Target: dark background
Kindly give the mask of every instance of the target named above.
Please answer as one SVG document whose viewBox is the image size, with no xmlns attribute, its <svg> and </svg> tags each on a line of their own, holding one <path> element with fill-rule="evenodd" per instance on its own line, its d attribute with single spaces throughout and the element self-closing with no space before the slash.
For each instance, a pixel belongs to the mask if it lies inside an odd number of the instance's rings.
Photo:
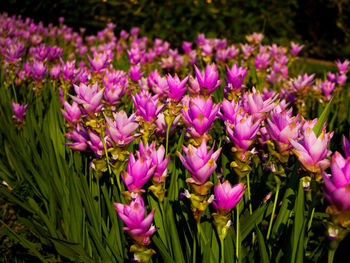
<svg viewBox="0 0 350 263">
<path fill-rule="evenodd" d="M 207 1 L 195 0 L 160 1 L 134 0 L 125 1 L 112 0 L 8 0 L 1 4 L 0 11 L 5 11 L 12 15 L 17 14 L 35 19 L 36 22 L 43 21 L 45 25 L 51 22 L 57 24 L 60 16 L 65 17 L 65 23 L 78 30 L 80 26 L 87 28 L 87 33 L 92 34 L 104 28 L 107 22 L 117 23 L 116 34 L 122 29 L 128 30 L 135 26 L 141 27 L 141 35 L 161 38 L 169 41 L 173 47 L 180 46 L 183 40 L 191 41 L 195 40 L 198 32 L 204 33 L 209 37 L 227 38 L 233 42 L 244 41 L 244 36 L 255 31 L 264 33 L 265 37 L 264 42 L 268 44 L 274 42 L 279 44 L 288 45 L 290 40 L 305 44 L 306 55 L 310 57 L 332 60 L 337 58 L 344 59 L 350 56 L 350 0 L 320 0 L 316 1 L 306 0 L 232 0 Z"/>
</svg>

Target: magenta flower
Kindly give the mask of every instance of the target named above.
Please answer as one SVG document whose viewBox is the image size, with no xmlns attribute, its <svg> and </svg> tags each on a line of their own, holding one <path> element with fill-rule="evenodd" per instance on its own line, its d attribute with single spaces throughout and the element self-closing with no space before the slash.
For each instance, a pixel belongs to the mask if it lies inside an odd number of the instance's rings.
<svg viewBox="0 0 350 263">
<path fill-rule="evenodd" d="M 197 67 L 195 65 L 195 70 L 196 78 L 201 88 L 205 88 L 205 90 L 202 90 L 205 95 L 207 95 L 211 93 L 220 85 L 222 81 L 221 80 L 217 81 L 219 76 L 218 71 L 214 63 L 210 65 L 208 63 L 205 70 L 205 73 L 201 73 Z"/>
<path fill-rule="evenodd" d="M 8 42 L 4 47 L 4 49 L 1 49 L 1 51 L 4 56 L 4 60 L 10 63 L 16 64 L 21 58 L 25 51 L 25 47 L 24 43 L 13 39 L 13 40 Z"/>
<path fill-rule="evenodd" d="M 186 90 L 186 87 L 184 87 L 189 77 L 188 75 L 185 79 L 184 78 L 181 82 L 176 73 L 174 77 L 172 77 L 169 73 L 167 77 L 167 81 L 169 88 L 168 92 L 168 97 L 178 102 L 183 96 Z"/>
<path fill-rule="evenodd" d="M 70 95 L 73 100 L 79 104 L 81 104 L 86 112 L 90 115 L 97 113 L 101 108 L 100 102 L 102 98 L 103 94 L 103 89 L 99 91 L 99 86 L 97 80 L 94 85 L 88 85 L 88 86 L 82 83 L 80 86 L 74 85 L 75 93 L 76 91 L 77 96 L 74 96 Z"/>
<path fill-rule="evenodd" d="M 280 152 L 283 152 L 289 149 L 291 145 L 289 139 L 296 140 L 299 135 L 299 131 L 302 125 L 298 121 L 298 116 L 292 118 L 292 108 L 288 111 L 282 110 L 278 107 L 277 107 L 270 112 L 270 118 L 267 119 L 269 133 L 272 139 L 278 143 Z"/>
<path fill-rule="evenodd" d="M 86 150 L 88 146 L 87 141 L 89 140 L 89 136 L 87 132 L 83 127 L 79 126 L 75 128 L 75 130 L 68 132 L 65 136 L 73 140 L 73 142 L 67 143 L 65 144 L 69 146 L 74 150 L 80 151 L 84 151 Z"/>
<path fill-rule="evenodd" d="M 61 67 L 58 63 L 57 65 L 53 65 L 52 68 L 51 68 L 49 73 L 52 79 L 58 79 L 60 78 L 61 68 Z"/>
<path fill-rule="evenodd" d="M 134 81 L 138 81 L 144 74 L 144 72 L 141 73 L 140 70 L 141 72 L 141 67 L 138 63 L 138 65 L 134 65 L 130 66 L 129 75 L 130 79 Z"/>
<path fill-rule="evenodd" d="M 170 155 L 168 154 L 164 159 L 165 153 L 165 149 L 163 145 L 161 145 L 158 149 L 157 151 L 156 147 L 156 143 L 157 142 L 153 141 L 150 146 L 146 143 L 145 147 L 140 139 L 139 146 L 140 151 L 139 154 L 139 158 L 144 157 L 147 159 L 151 159 L 152 161 L 152 166 L 156 165 L 156 168 L 154 172 L 153 179 L 154 180 L 155 179 L 159 184 L 162 180 L 162 179 L 166 177 L 168 173 L 167 167 L 170 160 Z"/>
<path fill-rule="evenodd" d="M 185 53 L 189 53 L 191 50 L 192 46 L 192 42 L 188 42 L 184 41 L 182 47 Z"/>
<path fill-rule="evenodd" d="M 228 180 L 221 184 L 218 180 L 218 182 L 214 188 L 214 199 L 212 203 L 217 212 L 223 211 L 224 213 L 225 214 L 232 210 L 232 209 L 240 200 L 243 197 L 244 193 L 245 187 L 243 183 L 238 184 L 232 187 L 231 186 Z"/>
<path fill-rule="evenodd" d="M 245 111 L 253 115 L 255 120 L 265 118 L 266 113 L 273 109 L 276 105 L 274 102 L 276 100 L 277 96 L 264 100 L 263 95 L 254 88 L 253 87 L 253 92 L 248 94 L 247 98 L 247 102 L 244 106 Z"/>
<path fill-rule="evenodd" d="M 188 170 L 192 177 L 187 179 L 186 182 L 191 183 L 198 185 L 202 185 L 206 182 L 209 177 L 215 170 L 217 166 L 216 161 L 218 158 L 221 151 L 221 147 L 213 154 L 214 144 L 208 153 L 207 149 L 207 145 L 205 140 L 203 140 L 200 146 L 196 148 L 190 144 L 188 147 L 182 146 L 183 150 L 187 157 L 182 156 L 178 151 L 178 155 L 185 168 Z"/>
<path fill-rule="evenodd" d="M 337 60 L 336 63 L 337 66 L 339 71 L 342 75 L 346 75 L 348 68 L 350 64 L 350 61 L 346 60 L 343 62 L 342 62 L 339 60 Z"/>
<path fill-rule="evenodd" d="M 328 101 L 332 98 L 331 94 L 335 87 L 335 83 L 327 80 L 323 82 L 322 81 L 320 85 L 324 96 L 325 96 Z"/>
<path fill-rule="evenodd" d="M 89 139 L 87 142 L 87 143 L 90 148 L 95 154 L 95 156 L 99 158 L 103 156 L 105 154 L 105 150 L 104 145 L 99 135 L 95 132 L 91 130 L 88 131 Z M 107 136 L 104 136 L 104 140 L 107 150 L 110 146 L 110 145 L 107 141 Z"/>
<path fill-rule="evenodd" d="M 235 116 L 238 111 L 239 111 L 240 107 L 239 102 L 235 103 L 235 102 L 233 99 L 231 102 L 224 98 L 221 105 L 220 110 L 224 113 L 218 112 L 218 116 L 225 122 L 227 121 L 233 124 L 235 120 Z"/>
<path fill-rule="evenodd" d="M 107 133 L 110 137 L 110 141 L 119 147 L 122 147 L 127 145 L 140 135 L 141 134 L 137 134 L 131 135 L 138 127 L 139 125 L 137 121 L 136 122 L 136 118 L 135 114 L 130 115 L 129 119 L 126 114 L 123 110 L 121 111 L 113 114 L 114 121 L 109 118 L 105 116 L 106 121 L 108 125 L 106 129 Z"/>
<path fill-rule="evenodd" d="M 226 92 L 227 92 L 232 89 L 236 90 L 240 90 L 242 87 L 242 83 L 245 76 L 247 72 L 247 68 L 242 66 L 243 67 L 238 67 L 237 64 L 234 64 L 231 70 L 226 64 L 226 68 L 227 70 L 225 74 L 226 78 Z"/>
<path fill-rule="evenodd" d="M 219 109 L 219 105 L 213 103 L 211 97 L 206 100 L 200 96 L 194 97 L 196 98 L 191 98 L 189 104 L 184 106 L 182 113 L 183 119 L 185 123 L 190 129 L 193 136 L 198 137 L 203 135 L 208 132 L 214 121 L 217 113 Z"/>
<path fill-rule="evenodd" d="M 61 71 L 63 74 L 64 81 L 65 80 L 73 80 L 75 71 L 75 60 L 70 61 L 66 61 L 66 63 L 65 64 L 61 58 L 60 57 L 60 61 L 62 65 Z"/>
<path fill-rule="evenodd" d="M 144 202 L 141 196 L 138 194 L 135 198 L 134 197 L 129 205 L 118 203 L 113 203 L 119 216 L 127 226 L 123 228 L 135 241 L 141 245 L 148 245 L 150 242 L 150 236 L 157 230 L 152 224 L 155 208 L 145 218 L 145 209 Z"/>
<path fill-rule="evenodd" d="M 48 70 L 46 65 L 41 61 L 38 61 L 36 60 L 32 63 L 31 68 L 31 72 L 33 76 L 34 81 L 41 81 L 44 77 Z"/>
<path fill-rule="evenodd" d="M 332 177 L 323 171 L 322 173 L 325 185 L 323 189 L 326 197 L 329 202 L 334 205 L 341 210 L 350 210 L 350 158 L 345 159 L 339 152 L 335 152 L 332 158 L 331 167 Z"/>
<path fill-rule="evenodd" d="M 164 137 L 166 136 L 167 124 L 165 118 L 164 113 L 161 112 L 158 116 L 156 122 L 155 120 L 155 125 L 157 126 L 154 131 L 157 137 Z M 170 136 L 174 133 L 175 129 L 176 126 L 181 117 L 181 115 L 177 115 L 173 122 L 172 122 L 169 133 Z"/>
<path fill-rule="evenodd" d="M 93 59 L 88 55 L 88 58 L 90 62 L 91 70 L 97 73 L 101 72 L 104 69 L 109 65 L 109 57 L 107 52 L 104 52 L 100 54 L 94 54 Z"/>
<path fill-rule="evenodd" d="M 164 105 L 158 106 L 158 95 L 156 95 L 152 96 L 148 91 L 143 90 L 139 93 L 136 93 L 135 96 L 131 96 L 138 114 L 139 115 L 143 117 L 144 121 L 149 122 L 150 122 L 154 121 L 157 117 L 157 116 L 161 111 L 163 109 Z"/>
<path fill-rule="evenodd" d="M 152 159 L 146 159 L 145 157 L 141 157 L 137 160 L 136 161 L 134 156 L 131 152 L 130 155 L 129 161 L 127 167 L 127 171 L 122 171 L 121 175 L 124 182 L 129 192 L 133 192 L 136 193 L 145 191 L 142 188 L 151 177 L 156 169 L 156 165 L 152 165 Z"/>
<path fill-rule="evenodd" d="M 12 102 L 12 107 L 14 114 L 12 117 L 14 119 L 18 122 L 23 122 L 26 114 L 26 112 L 25 112 L 28 105 L 29 104 L 21 105 L 14 102 Z"/>
<path fill-rule="evenodd" d="M 303 49 L 304 45 L 299 45 L 293 42 L 291 42 L 291 47 L 290 52 L 292 55 L 293 56 L 297 56 L 302 49 Z"/>
<path fill-rule="evenodd" d="M 234 144 L 236 148 L 240 149 L 242 151 L 247 151 L 250 146 L 253 142 L 253 140 L 257 133 L 259 129 L 259 124 L 261 123 L 257 120 L 254 124 L 253 117 L 254 116 L 244 114 L 240 113 L 242 114 L 236 114 L 235 117 L 233 124 L 226 122 L 226 129 L 230 138 Z"/>
<path fill-rule="evenodd" d="M 305 131 L 301 140 L 297 141 L 291 139 L 290 142 L 294 149 L 293 151 L 305 169 L 311 172 L 316 173 L 320 173 L 322 168 L 324 170 L 329 167 L 330 161 L 326 158 L 331 155 L 331 151 L 328 150 L 328 146 L 333 133 L 329 134 L 322 131 L 321 135 L 317 138 L 315 134 L 309 126 Z"/>
<path fill-rule="evenodd" d="M 79 107 L 77 103 L 75 102 L 71 105 L 66 101 L 64 101 L 63 104 L 65 111 L 62 109 L 61 108 L 61 112 L 63 116 L 66 120 L 67 121 L 71 123 L 74 123 L 78 121 L 80 117 L 81 112 Z"/>
</svg>

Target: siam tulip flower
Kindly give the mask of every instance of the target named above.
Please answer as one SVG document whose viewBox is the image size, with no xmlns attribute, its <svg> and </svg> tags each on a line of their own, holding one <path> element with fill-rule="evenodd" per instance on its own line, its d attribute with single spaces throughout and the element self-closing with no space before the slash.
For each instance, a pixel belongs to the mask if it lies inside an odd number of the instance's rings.
<svg viewBox="0 0 350 263">
<path fill-rule="evenodd" d="M 290 52 L 292 56 L 296 57 L 302 49 L 303 49 L 304 45 L 299 45 L 293 42 L 291 42 L 291 47 Z"/>
<path fill-rule="evenodd" d="M 197 45 L 200 46 L 204 45 L 206 41 L 205 35 L 203 34 L 198 34 L 198 36 L 196 42 Z"/>
<path fill-rule="evenodd" d="M 74 96 L 70 95 L 73 100 L 78 103 L 82 105 L 87 114 L 92 115 L 96 113 L 101 109 L 102 105 L 100 105 L 100 102 L 102 98 L 103 94 L 103 89 L 99 90 L 98 82 L 96 81 L 94 85 L 89 85 L 81 84 L 80 86 L 74 85 L 75 93 L 76 91 L 77 96 Z"/>
<path fill-rule="evenodd" d="M 94 54 L 93 59 L 88 55 L 88 57 L 90 64 L 91 70 L 97 73 L 98 73 L 105 69 L 109 64 L 109 60 L 108 53 L 106 52 L 104 52 L 100 54 Z"/>
<path fill-rule="evenodd" d="M 296 140 L 299 135 L 299 130 L 301 129 L 301 125 L 298 121 L 298 116 L 292 118 L 292 108 L 288 111 L 280 109 L 281 108 L 277 107 L 270 112 L 270 118 L 267 119 L 269 133 L 272 139 L 276 141 L 278 145 L 280 153 L 286 152 L 291 146 L 289 139 L 290 140 Z"/>
<path fill-rule="evenodd" d="M 157 117 L 157 116 L 162 110 L 164 106 L 165 105 L 158 106 L 158 95 L 151 96 L 153 95 L 147 91 L 143 90 L 139 93 L 136 93 L 135 96 L 132 96 L 132 99 L 138 114 L 139 115 L 143 118 L 145 122 L 150 122 L 154 121 Z"/>
<path fill-rule="evenodd" d="M 87 142 L 87 143 L 90 148 L 95 154 L 96 157 L 101 158 L 105 153 L 105 148 L 103 143 L 99 135 L 95 132 L 91 130 L 88 131 L 89 139 Z M 104 136 L 104 140 L 107 150 L 110 146 L 111 145 L 107 142 L 107 136 Z"/>
<path fill-rule="evenodd" d="M 139 32 L 139 28 L 137 27 L 133 27 L 130 31 L 130 35 L 133 36 L 137 36 Z"/>
<path fill-rule="evenodd" d="M 331 167 L 332 177 L 323 171 L 322 170 L 322 174 L 324 181 L 324 186 L 323 190 L 327 199 L 331 204 L 336 206 L 340 210 L 350 210 L 350 159 L 348 158 L 345 159 L 339 152 L 335 152 L 332 158 Z"/>
<path fill-rule="evenodd" d="M 134 65 L 138 64 L 140 61 L 142 56 L 144 55 L 145 51 L 140 49 L 141 48 L 137 45 L 134 45 L 131 49 L 127 51 L 129 58 L 130 63 Z"/>
<path fill-rule="evenodd" d="M 303 74 L 305 75 L 300 75 L 296 78 L 290 80 L 289 83 L 290 86 L 293 91 L 298 92 L 306 92 L 308 87 L 310 87 L 314 81 L 314 78 L 315 74 L 313 74 L 309 76 L 308 74 Z"/>
<path fill-rule="evenodd" d="M 345 74 L 338 74 L 337 72 L 336 76 L 336 80 L 338 84 L 339 85 L 341 86 L 346 82 L 347 78 Z"/>
<path fill-rule="evenodd" d="M 18 62 L 24 53 L 25 51 L 25 47 L 24 43 L 19 41 L 14 40 L 10 43 L 7 44 L 5 49 L 1 49 L 1 51 L 4 56 L 4 60 L 10 63 L 12 63 L 14 64 Z"/>
<path fill-rule="evenodd" d="M 268 66 L 270 62 L 270 55 L 267 53 L 263 53 L 259 52 L 259 53 L 256 57 L 254 61 L 255 67 L 257 70 L 261 70 L 268 67 Z"/>
<path fill-rule="evenodd" d="M 14 114 L 12 117 L 14 119 L 18 122 L 19 122 L 23 123 L 26 112 L 25 112 L 28 105 L 29 104 L 21 105 L 14 102 L 11 103 Z"/>
<path fill-rule="evenodd" d="M 251 46 L 247 44 L 242 45 L 241 43 L 241 49 L 245 59 L 248 59 L 253 52 L 254 51 L 254 47 Z"/>
<path fill-rule="evenodd" d="M 162 78 L 158 71 L 156 70 L 152 71 L 151 72 L 147 78 L 147 83 L 154 93 L 159 95 L 161 97 L 165 97 L 169 88 L 168 83 L 166 78 Z"/>
<path fill-rule="evenodd" d="M 227 121 L 232 124 L 235 122 L 235 116 L 238 112 L 240 108 L 240 106 L 238 102 L 236 104 L 234 100 L 231 101 L 231 102 L 224 98 L 221 105 L 220 110 L 224 113 L 218 112 L 218 116 L 225 122 Z"/>
<path fill-rule="evenodd" d="M 169 73 L 167 77 L 167 81 L 169 88 L 168 92 L 168 97 L 173 100 L 177 102 L 180 101 L 184 94 L 186 90 L 186 87 L 184 87 L 189 77 L 188 75 L 185 79 L 184 78 L 181 82 L 176 73 L 174 77 L 172 77 Z"/>
<path fill-rule="evenodd" d="M 164 114 L 162 111 L 158 116 L 156 122 L 155 120 L 155 125 L 157 126 L 154 131 L 156 136 L 159 138 L 160 137 L 166 138 L 165 137 L 166 135 L 167 125 Z M 173 121 L 170 128 L 169 134 L 170 136 L 174 133 L 175 129 L 176 126 L 181 117 L 181 115 L 177 115 Z"/>
<path fill-rule="evenodd" d="M 129 76 L 131 80 L 135 81 L 136 83 L 144 74 L 144 72 L 140 73 L 141 69 L 141 67 L 138 63 L 138 65 L 134 65 L 130 66 Z"/>
<path fill-rule="evenodd" d="M 331 94 L 335 87 L 335 83 L 331 82 L 327 80 L 323 82 L 321 82 L 321 87 L 323 94 L 326 98 L 329 101 L 331 98 L 332 97 Z"/>
<path fill-rule="evenodd" d="M 319 173 L 320 175 L 321 170 L 325 170 L 329 166 L 330 162 L 326 158 L 331 155 L 331 151 L 328 148 L 329 142 L 333 135 L 333 133 L 330 134 L 323 131 L 319 137 L 316 136 L 312 128 L 308 127 L 305 131 L 301 140 L 297 141 L 291 139 L 290 142 L 294 149 L 293 151 L 305 169 L 313 173 Z"/>
<path fill-rule="evenodd" d="M 185 53 L 189 53 L 191 50 L 192 46 L 192 42 L 188 42 L 184 41 L 182 47 Z"/>
<path fill-rule="evenodd" d="M 202 47 L 201 45 L 202 52 L 202 56 L 209 56 L 209 57 L 211 56 L 213 52 L 213 48 L 209 42 L 207 40 L 206 42 Z"/>
<path fill-rule="evenodd" d="M 219 110 L 219 104 L 213 104 L 211 97 L 205 100 L 203 97 L 198 96 L 194 98 L 191 98 L 187 105 L 184 105 L 182 113 L 183 119 L 186 125 L 190 128 L 191 132 L 194 137 L 200 137 L 208 132 L 214 121 Z"/>
<path fill-rule="evenodd" d="M 139 127 L 138 121 L 137 123 L 135 114 L 133 114 L 128 118 L 127 114 L 123 110 L 119 112 L 113 113 L 113 120 L 105 116 L 106 121 L 108 125 L 107 124 L 106 131 L 110 138 L 110 142 L 118 146 L 119 147 L 123 147 L 127 145 L 141 134 L 130 135 Z"/>
<path fill-rule="evenodd" d="M 260 121 L 253 122 L 253 115 L 248 115 L 241 113 L 235 115 L 233 125 L 226 121 L 226 129 L 230 138 L 234 144 L 237 149 L 241 152 L 246 152 L 253 142 L 253 140 L 259 130 Z M 242 156 L 243 159 L 246 156 Z"/>
<path fill-rule="evenodd" d="M 67 143 L 65 144 L 69 146 L 74 150 L 81 151 L 85 151 L 88 147 L 87 141 L 88 143 L 89 137 L 88 132 L 82 127 L 81 126 L 77 126 L 75 129 L 67 133 L 68 134 L 64 135 L 74 141 L 73 142 Z"/>
<path fill-rule="evenodd" d="M 226 64 L 226 68 L 227 70 L 225 74 L 226 78 L 226 84 L 225 91 L 226 93 L 233 89 L 235 90 L 239 90 L 243 88 L 242 83 L 245 76 L 247 72 L 247 68 L 242 66 L 243 67 L 238 67 L 236 63 L 232 66 L 232 67 L 231 71 L 230 69 Z"/>
<path fill-rule="evenodd" d="M 263 34 L 255 32 L 251 33 L 253 34 L 247 35 L 246 36 L 247 41 L 251 44 L 256 45 L 260 44 L 264 36 Z"/>
<path fill-rule="evenodd" d="M 145 207 L 144 202 L 140 194 L 138 194 L 134 197 L 129 205 L 118 203 L 113 203 L 119 216 L 127 226 L 122 229 L 126 230 L 131 237 L 140 245 L 148 245 L 150 242 L 150 236 L 157 230 L 152 224 L 155 208 L 145 218 Z"/>
<path fill-rule="evenodd" d="M 127 167 L 127 171 L 122 171 L 122 178 L 127 188 L 130 193 L 133 192 L 135 193 L 144 192 L 142 188 L 151 177 L 153 175 L 156 168 L 156 165 L 152 165 L 152 159 L 147 159 L 143 156 L 137 160 L 136 161 L 134 156 L 131 152 L 130 155 L 129 161 Z"/>
<path fill-rule="evenodd" d="M 207 148 L 206 140 L 202 140 L 200 147 L 196 148 L 190 144 L 188 147 L 182 146 L 183 150 L 187 157 L 182 156 L 178 151 L 178 155 L 185 168 L 188 170 L 192 177 L 186 179 L 186 183 L 187 182 L 192 184 L 201 185 L 205 184 L 210 175 L 214 172 L 217 166 L 216 161 L 218 158 L 221 151 L 221 147 L 213 154 L 214 144 L 208 153 Z"/>
<path fill-rule="evenodd" d="M 49 73 L 51 78 L 54 79 L 59 79 L 60 77 L 61 71 L 61 67 L 58 63 L 57 65 L 53 65 L 52 68 L 51 68 Z"/>
<path fill-rule="evenodd" d="M 189 80 L 190 86 L 188 88 L 189 93 L 192 95 L 199 95 L 201 90 L 200 87 L 200 86 L 197 79 L 192 77 L 191 75 Z"/>
<path fill-rule="evenodd" d="M 70 61 L 66 61 L 66 63 L 65 64 L 61 58 L 60 57 L 60 61 L 62 65 L 61 73 L 62 71 L 64 80 L 72 80 L 74 78 L 75 64 L 75 60 Z"/>
<path fill-rule="evenodd" d="M 336 75 L 334 73 L 330 72 L 328 72 L 327 75 L 327 79 L 328 81 L 336 83 Z"/>
<path fill-rule="evenodd" d="M 244 110 L 252 115 L 253 115 L 255 120 L 259 119 L 263 119 L 265 117 L 266 113 L 273 109 L 276 105 L 274 102 L 276 100 L 277 96 L 263 100 L 263 95 L 254 88 L 253 87 L 253 92 L 248 94 L 246 104 L 244 104 Z"/>
<path fill-rule="evenodd" d="M 208 63 L 205 70 L 205 73 L 201 73 L 197 67 L 198 66 L 195 66 L 195 70 L 196 78 L 201 88 L 205 88 L 202 91 L 204 95 L 207 95 L 211 93 L 220 85 L 222 81 L 221 80 L 217 81 L 219 76 L 218 71 L 214 63 L 210 65 Z"/>
<path fill-rule="evenodd" d="M 232 209 L 240 200 L 243 197 L 244 193 L 245 187 L 243 183 L 238 184 L 232 187 L 231 186 L 228 180 L 221 184 L 218 180 L 218 182 L 214 188 L 214 199 L 212 203 L 214 207 L 218 214 L 222 214 L 225 215 L 229 213 Z"/>
<path fill-rule="evenodd" d="M 109 105 L 114 106 L 112 105 L 117 105 L 124 94 L 125 94 L 127 85 L 127 81 L 119 81 L 114 84 L 112 83 L 105 83 L 108 85 L 104 85 L 105 89 L 103 94 L 105 102 Z"/>
<path fill-rule="evenodd" d="M 342 75 L 346 75 L 346 74 L 348 70 L 349 64 L 350 66 L 350 61 L 346 60 L 343 62 L 342 62 L 339 60 L 337 60 L 336 63 L 337 66 L 339 71 Z"/>
<path fill-rule="evenodd" d="M 37 61 L 35 60 L 32 64 L 31 72 L 33 76 L 34 81 L 38 81 L 38 82 L 42 80 L 47 72 L 47 66 L 41 61 Z"/>
<path fill-rule="evenodd" d="M 70 123 L 74 123 L 78 121 L 80 117 L 81 112 L 79 107 L 77 103 L 75 102 L 71 105 L 66 101 L 64 101 L 63 104 L 65 111 L 62 109 L 61 108 L 61 112 L 64 118 Z"/>
<path fill-rule="evenodd" d="M 233 45 L 229 46 L 227 49 L 228 55 L 227 55 L 229 59 L 233 59 L 235 57 L 239 54 L 239 49 L 237 48 Z"/>
<path fill-rule="evenodd" d="M 155 169 L 153 177 L 153 181 L 160 183 L 164 180 L 168 173 L 167 167 L 170 160 L 170 155 L 168 154 L 164 159 L 165 153 L 165 149 L 163 145 L 161 145 L 158 149 L 157 151 L 156 147 L 156 143 L 154 140 L 149 146 L 148 143 L 144 146 L 141 140 L 140 139 L 139 146 L 140 151 L 138 159 L 139 158 L 143 157 L 147 159 L 151 159 L 152 161 L 151 165 L 153 166 L 156 165 L 156 169 Z"/>
<path fill-rule="evenodd" d="M 229 50 L 224 49 L 220 49 L 216 51 L 215 57 L 216 61 L 226 62 L 225 61 L 227 60 L 229 52 L 227 51 Z"/>
</svg>

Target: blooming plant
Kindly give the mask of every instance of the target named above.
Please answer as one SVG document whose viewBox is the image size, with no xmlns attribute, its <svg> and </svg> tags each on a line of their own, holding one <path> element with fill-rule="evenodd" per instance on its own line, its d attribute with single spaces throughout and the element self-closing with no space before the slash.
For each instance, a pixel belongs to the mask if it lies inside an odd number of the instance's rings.
<svg viewBox="0 0 350 263">
<path fill-rule="evenodd" d="M 232 43 L 230 39 L 211 39 L 200 33 L 194 42 L 183 42 L 182 47 L 176 47 L 165 40 L 142 37 L 142 31 L 135 27 L 130 32 L 120 30 L 112 22 L 95 35 L 88 36 L 83 28 L 78 32 L 67 26 L 62 17 L 57 25 L 46 25 L 4 13 L 0 17 L 0 58 L 1 62 L 0 113 L 3 123 L 0 127 L 0 206 L 2 210 L 1 227 L 1 260 L 15 262 L 25 260 L 49 262 L 243 262 L 247 261 L 280 262 L 318 262 L 328 253 L 328 261 L 332 262 L 340 243 L 349 244 L 345 237 L 350 230 L 349 175 L 349 106 L 347 75 L 350 62 L 337 60 L 333 72 L 319 74 L 299 71 L 304 46 L 293 42 L 289 48 L 264 42 L 262 33 L 247 34 L 245 43 Z M 337 143 L 343 137 L 343 147 Z"/>
</svg>

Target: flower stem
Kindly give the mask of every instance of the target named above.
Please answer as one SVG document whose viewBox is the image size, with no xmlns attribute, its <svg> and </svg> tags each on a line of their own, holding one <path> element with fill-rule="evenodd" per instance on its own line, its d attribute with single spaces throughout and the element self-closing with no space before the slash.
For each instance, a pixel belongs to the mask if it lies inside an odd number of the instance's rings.
<svg viewBox="0 0 350 263">
<path fill-rule="evenodd" d="M 278 197 L 280 187 L 280 183 L 277 183 L 276 190 L 275 198 L 274 200 L 274 204 L 270 220 L 269 225 L 267 236 L 267 240 L 269 240 L 270 235 L 272 227 L 273 220 L 276 208 Z"/>
<path fill-rule="evenodd" d="M 328 251 L 328 263 L 333 263 L 334 257 L 336 250 L 337 249 L 330 248 Z"/>
<path fill-rule="evenodd" d="M 166 137 L 166 148 L 165 157 L 168 153 L 168 146 L 169 136 L 171 125 L 172 124 L 167 124 Z"/>
<path fill-rule="evenodd" d="M 239 254 L 241 245 L 240 242 L 240 230 L 239 213 L 239 203 L 237 203 L 236 208 L 236 257 L 237 261 L 235 262 L 240 262 L 239 256 L 240 256 Z"/>
<path fill-rule="evenodd" d="M 252 214 L 252 209 L 251 198 L 250 183 L 250 173 L 248 173 L 247 176 L 247 191 L 248 197 L 249 209 L 249 213 L 251 217 Z M 252 235 L 252 242 L 254 245 L 255 241 L 255 232 L 253 232 Z"/>
<path fill-rule="evenodd" d="M 14 82 L 12 79 L 12 86 L 11 84 L 14 95 L 15 103 L 18 103 L 17 98 L 16 92 L 14 84 Z"/>
<path fill-rule="evenodd" d="M 220 238 L 220 246 L 221 252 L 220 263 L 224 263 L 225 261 L 224 246 L 224 239 L 222 238 Z"/>
</svg>

